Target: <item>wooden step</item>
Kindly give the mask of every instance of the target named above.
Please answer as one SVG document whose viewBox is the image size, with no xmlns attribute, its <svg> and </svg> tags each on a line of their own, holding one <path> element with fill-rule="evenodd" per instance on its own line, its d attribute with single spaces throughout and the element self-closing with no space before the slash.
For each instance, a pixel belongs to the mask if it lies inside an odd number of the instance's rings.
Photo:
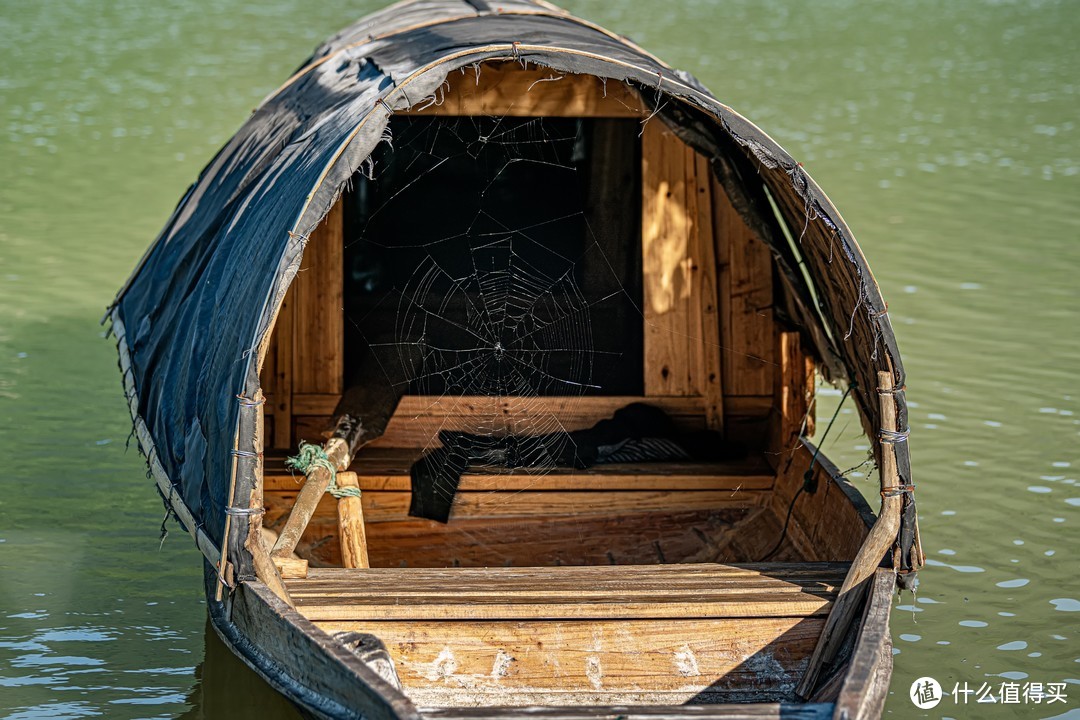
<svg viewBox="0 0 1080 720">
<path fill-rule="evenodd" d="M 307 578 L 288 581 L 288 589 L 301 613 L 313 620 L 459 620 L 653 618 L 805 617 L 826 614 L 844 576 L 844 565 L 785 565 L 781 571 L 765 566 L 692 565 L 526 568 L 370 569 L 366 570 L 312 569 Z"/>
<path fill-rule="evenodd" d="M 329 633 L 360 630 L 380 636 L 393 657 L 406 691 L 418 705 L 610 705 L 621 703 L 660 705 L 781 700 L 789 696 L 810 655 L 846 570 L 846 564 L 765 564 L 750 565 L 690 564 L 603 567 L 396 569 L 364 570 L 312 569 L 307 579 L 287 581 L 298 610 Z"/>
</svg>

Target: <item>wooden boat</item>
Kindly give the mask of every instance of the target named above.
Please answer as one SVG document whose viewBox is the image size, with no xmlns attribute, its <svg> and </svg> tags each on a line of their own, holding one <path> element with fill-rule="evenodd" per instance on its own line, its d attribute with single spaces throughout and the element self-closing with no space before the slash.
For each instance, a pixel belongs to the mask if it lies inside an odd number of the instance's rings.
<svg viewBox="0 0 1080 720">
<path fill-rule="evenodd" d="M 625 39 L 540 1 L 429 0 L 397 4 L 334 35 L 260 107 L 201 174 L 109 310 L 135 430 L 160 493 L 205 556 L 209 618 L 225 643 L 281 693 L 314 717 L 545 718 L 867 718 L 880 716 L 891 672 L 889 596 L 922 566 L 906 431 L 905 376 L 885 306 L 863 255 L 837 210 L 800 165 L 749 121 L 715 99 L 701 84 Z M 878 516 L 813 443 L 817 374 L 847 389 L 873 448 L 883 496 Z"/>
</svg>

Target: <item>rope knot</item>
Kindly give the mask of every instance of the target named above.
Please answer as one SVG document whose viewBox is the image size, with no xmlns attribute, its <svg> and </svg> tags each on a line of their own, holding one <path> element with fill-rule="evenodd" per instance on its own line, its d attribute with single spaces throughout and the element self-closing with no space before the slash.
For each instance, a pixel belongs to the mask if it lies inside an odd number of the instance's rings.
<svg viewBox="0 0 1080 720">
<path fill-rule="evenodd" d="M 308 475 L 315 467 L 324 467 L 331 475 L 331 480 L 327 488 L 327 492 L 336 498 L 340 499 L 344 497 L 361 497 L 361 491 L 357 488 L 341 488 L 337 486 L 337 470 L 321 446 L 301 441 L 296 456 L 287 457 L 285 461 L 286 468 Z"/>
</svg>

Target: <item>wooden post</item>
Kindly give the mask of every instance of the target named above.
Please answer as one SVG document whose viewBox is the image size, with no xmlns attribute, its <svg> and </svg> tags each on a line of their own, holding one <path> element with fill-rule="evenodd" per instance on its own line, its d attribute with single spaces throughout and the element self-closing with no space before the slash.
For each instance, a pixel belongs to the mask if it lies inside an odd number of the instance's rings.
<svg viewBox="0 0 1080 720">
<path fill-rule="evenodd" d="M 881 465 L 879 472 L 882 500 L 879 515 L 851 566 L 827 620 L 810 661 L 805 675 L 796 689 L 796 694 L 803 699 L 811 696 L 823 665 L 833 660 L 855 615 L 870 580 L 886 555 L 896 542 L 900 526 L 900 514 L 904 497 L 896 489 L 901 483 L 893 444 L 882 442 Z M 898 433 L 892 372 L 880 371 L 878 375 L 881 426 L 884 433 Z"/>
<path fill-rule="evenodd" d="M 344 568 L 369 568 L 369 563 L 365 528 L 361 498 L 357 496 L 346 496 L 338 499 L 338 512 L 341 550 Z M 337 487 L 342 488 L 354 488 L 359 490 L 357 475 L 353 472 L 342 472 L 337 474 Z"/>
</svg>

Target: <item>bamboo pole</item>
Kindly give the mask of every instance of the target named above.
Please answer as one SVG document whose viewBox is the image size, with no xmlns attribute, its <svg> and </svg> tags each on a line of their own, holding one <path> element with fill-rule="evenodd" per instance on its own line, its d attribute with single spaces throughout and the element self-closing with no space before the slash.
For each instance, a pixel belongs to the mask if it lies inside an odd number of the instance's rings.
<svg viewBox="0 0 1080 720">
<path fill-rule="evenodd" d="M 896 489 L 901 483 L 893 443 L 882 442 L 880 480 L 882 503 L 878 518 L 853 561 L 824 627 L 805 674 L 796 690 L 798 697 L 806 699 L 812 694 L 824 664 L 832 662 L 860 605 L 871 578 L 882 561 L 896 542 L 900 526 L 900 515 L 904 496 Z M 897 433 L 896 405 L 893 395 L 893 377 L 891 372 L 881 371 L 878 376 L 881 425 L 883 433 Z"/>
<path fill-rule="evenodd" d="M 286 587 L 279 569 L 271 559 L 267 547 L 269 542 L 263 532 L 273 535 L 272 531 L 263 531 L 261 512 L 253 512 L 248 519 L 249 525 L 245 546 L 251 555 L 257 578 L 292 608 L 294 604 Z M 261 453 L 256 459 L 255 475 L 257 479 L 250 496 L 249 507 L 259 509 L 264 508 L 264 495 L 262 458 Z M 261 387 L 251 400 L 255 403 L 255 448 L 263 447 L 263 410 L 262 405 L 264 398 Z"/>
<path fill-rule="evenodd" d="M 361 496 L 346 495 L 338 500 L 339 533 L 343 564 L 344 568 L 369 568 L 369 562 Z M 357 476 L 355 472 L 342 472 L 337 475 L 337 484 L 340 489 L 352 488 L 360 491 Z"/>
</svg>

